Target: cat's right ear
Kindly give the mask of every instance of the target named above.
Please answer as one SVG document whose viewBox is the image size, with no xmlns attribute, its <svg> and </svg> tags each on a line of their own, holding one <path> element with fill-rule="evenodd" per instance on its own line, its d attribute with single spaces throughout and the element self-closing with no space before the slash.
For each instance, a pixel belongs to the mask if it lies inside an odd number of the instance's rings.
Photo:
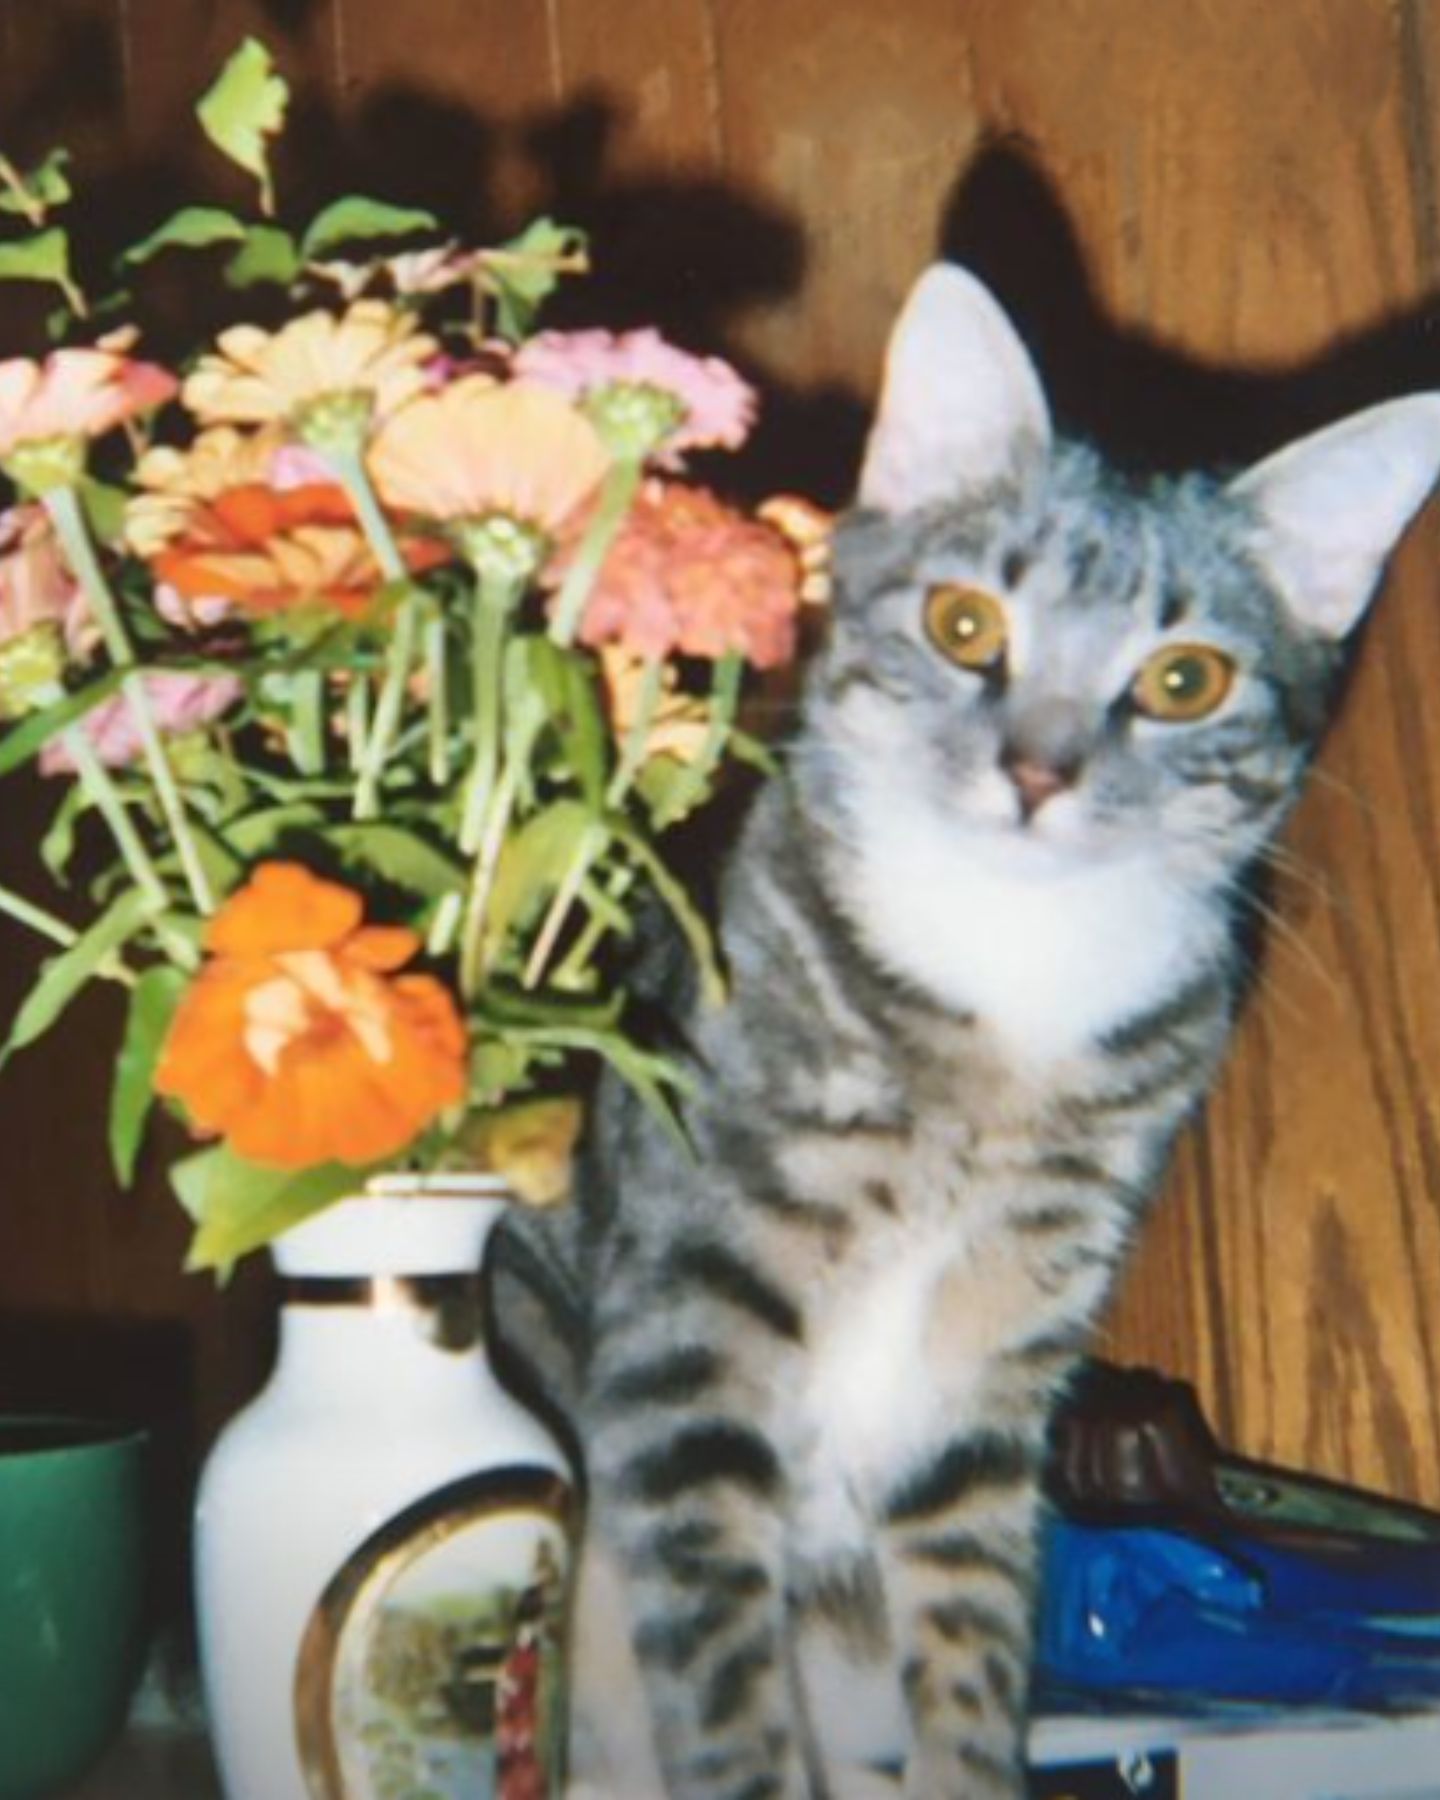
<svg viewBox="0 0 1440 1800">
<path fill-rule="evenodd" d="M 991 294 L 977 279 L 953 264 L 934 264 L 917 282 L 900 314 L 889 343 L 881 401 L 864 460 L 858 496 L 860 505 L 899 514 L 1013 478 L 1049 448 L 1050 418 L 1037 373 L 1020 338 Z"/>
</svg>

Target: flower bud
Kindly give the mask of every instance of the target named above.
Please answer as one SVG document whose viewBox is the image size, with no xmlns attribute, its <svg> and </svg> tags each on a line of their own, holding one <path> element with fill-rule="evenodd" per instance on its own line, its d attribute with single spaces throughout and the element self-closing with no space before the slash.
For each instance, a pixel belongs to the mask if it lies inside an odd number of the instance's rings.
<svg viewBox="0 0 1440 1800">
<path fill-rule="evenodd" d="M 61 694 L 66 663 L 63 637 L 58 623 L 48 620 L 39 622 L 0 644 L 0 718 L 15 719 L 52 704 Z"/>
</svg>

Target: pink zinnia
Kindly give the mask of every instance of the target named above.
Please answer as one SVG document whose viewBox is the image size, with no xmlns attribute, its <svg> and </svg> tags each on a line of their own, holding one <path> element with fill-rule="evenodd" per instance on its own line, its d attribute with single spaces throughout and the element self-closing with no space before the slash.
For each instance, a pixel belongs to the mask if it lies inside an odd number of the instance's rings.
<svg viewBox="0 0 1440 1800">
<path fill-rule="evenodd" d="M 177 671 L 155 671 L 144 674 L 145 687 L 159 728 L 168 735 L 178 736 L 202 728 L 236 704 L 243 690 L 239 679 L 227 676 L 199 676 Z M 80 723 L 102 762 L 111 767 L 123 767 L 139 759 L 142 747 L 130 705 L 123 695 L 117 694 L 93 708 Z M 45 747 L 38 762 L 43 775 L 72 774 L 76 768 L 62 741 L 55 741 Z"/>
<path fill-rule="evenodd" d="M 0 642 L 7 642 L 38 624 L 57 623 L 72 654 L 87 654 L 99 635 L 79 587 L 62 552 L 48 515 L 38 503 L 23 503 L 0 513 Z"/>
<path fill-rule="evenodd" d="M 554 387 L 576 401 L 587 400 L 606 389 L 625 387 L 656 390 L 676 401 L 682 415 L 665 440 L 663 461 L 691 448 L 735 448 L 743 443 L 754 421 L 757 398 L 754 390 L 722 358 L 696 356 L 668 343 L 653 327 L 616 334 L 602 329 L 540 333 L 515 352 L 513 366 L 515 377 Z"/>
<path fill-rule="evenodd" d="M 712 660 L 735 651 L 762 670 L 788 662 L 795 648 L 799 574 L 796 556 L 779 533 L 734 511 L 706 490 L 653 480 L 646 484 L 612 547 L 588 599 L 579 630 L 580 639 L 591 647 L 615 643 L 650 661 L 675 653 Z"/>
</svg>

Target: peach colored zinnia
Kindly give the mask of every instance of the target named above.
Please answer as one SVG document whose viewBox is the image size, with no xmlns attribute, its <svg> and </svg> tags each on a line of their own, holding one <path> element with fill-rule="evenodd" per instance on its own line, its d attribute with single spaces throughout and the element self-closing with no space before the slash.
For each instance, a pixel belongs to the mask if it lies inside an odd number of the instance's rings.
<svg viewBox="0 0 1440 1800">
<path fill-rule="evenodd" d="M 82 347 L 57 350 L 41 361 L 19 357 L 0 361 L 0 457 L 7 456 L 22 444 L 101 436 L 123 422 L 164 403 L 179 387 L 174 377 L 157 365 L 138 361 L 111 349 Z"/>
<path fill-rule="evenodd" d="M 23 503 L 0 513 L 0 642 L 6 642 L 39 623 L 59 624 L 69 651 L 84 656 L 97 644 L 99 635 L 81 591 L 62 552 L 48 515 L 39 503 Z"/>
<path fill-rule="evenodd" d="M 419 935 L 405 928 L 366 925 L 362 897 L 343 885 L 316 877 L 299 864 L 264 863 L 212 918 L 206 930 L 207 961 L 183 998 L 166 1039 L 156 1076 L 157 1091 L 182 1103 L 196 1128 L 221 1135 L 238 1155 L 268 1166 L 299 1169 L 331 1162 L 366 1164 L 400 1152 L 443 1111 L 463 1101 L 466 1089 L 466 1033 L 455 1002 L 443 984 L 429 975 L 397 973 L 420 949 Z"/>
<path fill-rule="evenodd" d="M 293 418 L 308 405 L 335 395 L 369 393 L 376 418 L 384 417 L 425 389 L 425 365 L 438 349 L 436 341 L 419 330 L 414 316 L 377 300 L 360 300 L 339 317 L 320 309 L 292 320 L 273 333 L 248 325 L 235 326 L 219 336 L 216 352 L 203 356 L 183 386 L 183 402 L 202 422 L 259 423 Z"/>
<path fill-rule="evenodd" d="M 552 536 L 594 492 L 610 461 L 593 427 L 566 402 L 547 389 L 519 384 L 499 384 L 475 374 L 419 399 L 385 423 L 369 447 L 369 468 L 381 497 L 394 508 L 449 522 L 483 519 L 498 514 Z"/>
<path fill-rule="evenodd" d="M 715 660 L 734 651 L 762 670 L 776 667 L 791 659 L 795 646 L 799 567 L 793 551 L 778 531 L 744 517 L 704 489 L 653 480 L 646 483 L 610 551 L 588 599 L 580 627 L 580 639 L 591 647 L 617 642 L 636 655 L 652 660 L 676 653 Z"/>
</svg>

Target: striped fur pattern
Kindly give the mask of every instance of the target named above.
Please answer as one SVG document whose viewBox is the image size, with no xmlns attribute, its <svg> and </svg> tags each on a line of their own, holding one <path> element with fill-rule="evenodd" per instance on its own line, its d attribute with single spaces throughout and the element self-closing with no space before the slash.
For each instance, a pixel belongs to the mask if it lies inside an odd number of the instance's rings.
<svg viewBox="0 0 1440 1800">
<path fill-rule="evenodd" d="M 1018 1800 L 1041 1463 L 1049 1418 L 1168 1156 L 1222 1051 L 1243 971 L 1238 927 L 1248 875 L 1292 799 L 1327 712 L 1344 634 L 1440 459 L 1435 403 L 1427 402 L 1402 498 L 1351 493 L 1351 510 L 1377 513 L 1353 598 L 1308 611 L 1287 558 L 1298 486 L 1351 444 L 1343 427 L 1227 486 L 1201 479 L 1142 489 L 1121 481 L 1086 450 L 1052 443 L 1032 370 L 991 299 L 955 269 L 927 276 L 900 325 L 858 509 L 838 536 L 836 616 L 786 768 L 753 808 L 723 887 L 722 926 L 734 996 L 720 1011 L 690 1005 L 685 1024 L 699 1074 L 689 1160 L 618 1090 L 601 1109 L 577 1205 L 509 1232 L 497 1288 L 501 1325 L 571 1419 L 589 1477 L 590 1531 L 578 1610 L 576 1791 L 628 1800 L 829 1800 Z M 1184 639 L 1221 646 L 1240 671 L 1221 710 L 1193 726 L 1146 720 L 1129 700 L 1135 671 L 1157 645 Z M 978 676 L 938 655 L 921 625 L 926 590 L 943 581 L 978 585 L 1005 604 L 1011 640 L 1003 666 Z M 1006 768 L 1017 756 L 1070 772 L 1064 786 L 1027 816 Z M 1323 531 L 1336 506 L 1328 496 L 1303 527 Z M 906 385 L 918 345 L 927 380 Z"/>
</svg>

